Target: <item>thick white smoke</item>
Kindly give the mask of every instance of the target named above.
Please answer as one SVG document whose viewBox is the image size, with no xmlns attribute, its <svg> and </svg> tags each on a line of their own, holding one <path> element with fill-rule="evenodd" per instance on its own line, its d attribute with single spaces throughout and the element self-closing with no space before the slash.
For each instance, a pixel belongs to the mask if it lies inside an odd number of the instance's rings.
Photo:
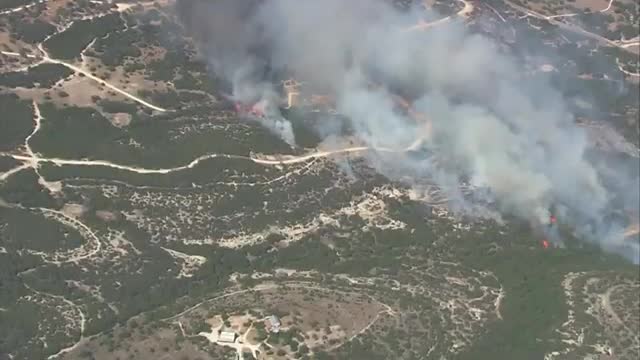
<svg viewBox="0 0 640 360">
<path fill-rule="evenodd" d="M 588 160 L 586 135 L 574 123 L 561 94 L 547 84 L 531 81 L 520 72 L 518 64 L 505 54 L 490 39 L 467 32 L 462 24 L 454 21 L 423 31 L 406 32 L 423 14 L 423 8 L 401 14 L 384 1 L 354 0 L 267 0 L 263 1 L 213 0 L 208 2 L 188 2 L 177 5 L 187 26 L 203 44 L 217 73 L 234 83 L 234 94 L 244 99 L 259 100 L 274 95 L 270 77 L 278 71 L 285 70 L 336 96 L 338 112 L 349 118 L 357 136 L 372 147 L 404 149 L 418 140 L 445 165 L 435 167 L 430 161 L 411 158 L 389 161 L 379 160 L 374 163 L 381 172 L 393 177 L 399 165 L 428 176 L 462 204 L 466 201 L 456 189 L 463 178 L 483 190 L 483 198 L 492 197 L 503 211 L 545 225 L 548 221 L 550 208 L 555 207 L 583 236 L 613 251 L 624 252 L 636 261 L 640 258 L 638 246 L 622 242 L 620 225 L 603 219 L 616 211 L 614 198 L 625 198 L 625 192 L 637 197 L 638 177 L 616 176 L 616 163 L 606 163 L 608 177 L 617 185 L 609 189 L 603 182 L 602 163 Z M 417 101 L 413 104 L 431 120 L 430 127 L 396 111 L 390 88 L 410 89 Z M 384 87 L 371 86 L 374 81 Z"/>
</svg>

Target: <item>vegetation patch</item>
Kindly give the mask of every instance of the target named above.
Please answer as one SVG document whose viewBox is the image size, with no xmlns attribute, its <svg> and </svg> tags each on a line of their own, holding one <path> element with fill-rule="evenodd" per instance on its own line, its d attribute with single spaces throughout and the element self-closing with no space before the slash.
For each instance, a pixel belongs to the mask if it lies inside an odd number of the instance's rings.
<svg viewBox="0 0 640 360">
<path fill-rule="evenodd" d="M 8 178 L 0 187 L 0 199 L 13 204 L 18 204 L 27 207 L 42 207 L 57 208 L 56 202 L 47 189 L 42 186 L 38 181 L 38 176 L 33 169 L 25 169 Z"/>
<path fill-rule="evenodd" d="M 0 9 L 8 9 L 15 8 L 20 6 L 27 5 L 34 2 L 33 0 L 3 0 L 0 4 Z"/>
<path fill-rule="evenodd" d="M 134 116 L 129 126 L 125 128 L 118 128 L 112 125 L 109 120 L 94 109 L 75 107 L 58 108 L 52 104 L 47 103 L 40 106 L 42 115 L 46 119 L 42 124 L 42 128 L 32 139 L 32 145 L 35 151 L 52 156 L 75 159 L 82 158 L 109 160 L 122 164 L 143 164 L 147 167 L 171 167 L 185 165 L 198 157 L 208 154 L 227 154 L 248 155 L 251 150 L 269 153 L 278 152 L 291 152 L 290 147 L 277 137 L 257 124 L 241 124 L 228 113 L 208 107 L 193 109 L 164 116 L 156 116 L 152 119 L 144 116 Z M 112 102 L 104 102 L 108 112 L 116 110 L 133 113 L 133 107 Z"/>
<path fill-rule="evenodd" d="M 42 115 L 46 119 L 43 123 L 41 129 L 32 139 L 32 145 L 35 151 L 54 156 L 69 158 L 75 158 L 96 157 L 90 155 L 108 151 L 108 146 L 122 135 L 120 131 L 111 125 L 108 120 L 95 110 L 88 108 L 72 107 L 61 109 L 47 103 L 40 106 Z M 58 141 L 64 137 L 65 141 Z"/>
<path fill-rule="evenodd" d="M 62 64 L 43 63 L 31 68 L 26 71 L 10 72 L 0 74 L 0 86 L 13 87 L 19 87 L 32 88 L 36 87 L 43 88 L 49 88 L 59 81 L 64 79 L 74 73 Z"/>
<path fill-rule="evenodd" d="M 81 53 L 94 39 L 104 37 L 109 34 L 122 28 L 124 24 L 122 20 L 118 14 L 110 14 L 97 18 L 77 21 L 68 29 L 48 39 L 44 44 L 45 48 L 49 51 L 52 57 L 60 59 L 71 60 L 79 57 Z"/>
<path fill-rule="evenodd" d="M 117 113 L 122 113 L 135 114 L 138 109 L 138 105 L 133 103 L 118 101 L 111 100 L 107 99 L 103 99 L 98 102 L 98 104 L 102 109 L 102 110 L 108 113 L 114 114 Z"/>
<path fill-rule="evenodd" d="M 30 20 L 26 18 L 9 17 L 9 21 L 14 35 L 16 39 L 32 44 L 36 44 L 44 41 L 46 37 L 54 33 L 56 29 L 52 24 L 39 19 Z"/>
<path fill-rule="evenodd" d="M 24 143 L 25 139 L 31 132 L 35 125 L 33 119 L 33 111 L 32 106 L 29 102 L 21 100 L 14 94 L 0 94 L 0 113 L 6 115 L 0 116 L 0 151 L 9 151 Z"/>
<path fill-rule="evenodd" d="M 10 156 L 0 156 L 0 172 L 4 172 L 14 168 L 20 164 Z"/>
<path fill-rule="evenodd" d="M 85 241 L 79 233 L 73 229 L 62 225 L 57 221 L 45 218 L 39 211 L 28 211 L 20 209 L 0 208 L 0 246 L 5 247 L 9 251 L 14 251 L 26 249 L 36 251 L 49 252 L 75 248 L 81 245 Z"/>
<path fill-rule="evenodd" d="M 125 59 L 136 59 L 142 54 L 140 50 L 136 45 L 140 40 L 141 35 L 139 30 L 135 29 L 130 29 L 123 31 L 110 33 L 108 37 L 104 37 L 97 40 L 93 46 L 93 50 L 90 54 L 93 56 L 99 57 L 104 65 L 111 68 L 123 64 Z M 94 51 L 99 54 L 93 54 Z"/>
</svg>

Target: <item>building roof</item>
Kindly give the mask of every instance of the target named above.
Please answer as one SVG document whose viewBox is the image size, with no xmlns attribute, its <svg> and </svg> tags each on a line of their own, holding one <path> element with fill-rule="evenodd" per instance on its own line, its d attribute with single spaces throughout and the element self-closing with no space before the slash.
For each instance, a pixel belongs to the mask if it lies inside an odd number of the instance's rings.
<svg viewBox="0 0 640 360">
<path fill-rule="evenodd" d="M 234 342 L 236 337 L 236 335 L 234 332 L 226 331 L 222 331 L 219 336 L 218 339 L 218 341 L 223 342 Z"/>
<path fill-rule="evenodd" d="M 280 326 L 280 321 L 277 316 L 273 315 L 271 315 L 268 319 L 271 325 L 274 326 Z"/>
</svg>

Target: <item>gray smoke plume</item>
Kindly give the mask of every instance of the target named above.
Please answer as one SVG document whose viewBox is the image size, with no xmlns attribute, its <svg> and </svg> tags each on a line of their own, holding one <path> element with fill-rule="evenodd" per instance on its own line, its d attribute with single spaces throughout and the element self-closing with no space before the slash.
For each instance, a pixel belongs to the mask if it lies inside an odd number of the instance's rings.
<svg viewBox="0 0 640 360">
<path fill-rule="evenodd" d="M 625 165 L 619 162 L 589 159 L 587 137 L 576 125 L 561 94 L 543 81 L 529 79 L 520 71 L 516 62 L 485 37 L 468 33 L 462 24 L 453 21 L 421 31 L 406 31 L 424 15 L 423 8 L 401 13 L 382 0 L 280 0 L 250 1 L 234 0 L 184 1 L 178 3 L 179 13 L 188 29 L 200 43 L 215 72 L 233 85 L 235 97 L 252 101 L 271 99 L 274 93 L 271 79 L 283 70 L 335 95 L 337 111 L 350 119 L 355 135 L 372 147 L 397 150 L 410 148 L 415 144 L 436 156 L 441 166 L 434 166 L 429 160 L 395 156 L 390 161 L 382 155 L 371 163 L 387 176 L 396 176 L 399 168 L 409 169 L 438 183 L 460 207 L 473 206 L 457 189 L 462 180 L 481 190 L 483 200 L 494 201 L 504 213 L 512 214 L 544 226 L 548 224 L 551 207 L 555 208 L 562 221 L 570 223 L 583 238 L 596 242 L 607 250 L 623 253 L 638 262 L 640 251 L 637 243 L 622 242 L 622 223 L 609 218 L 623 206 L 638 213 L 638 176 L 620 171 Z M 415 107 L 431 121 L 430 126 L 396 110 L 391 89 L 406 89 L 412 93 Z"/>
<path fill-rule="evenodd" d="M 268 70 L 268 65 L 262 52 L 268 40 L 261 31 L 259 22 L 251 21 L 260 2 L 256 0 L 234 1 L 226 0 L 222 1 L 180 1 L 177 5 L 178 14 L 183 21 L 188 31 L 201 46 L 213 71 L 231 86 L 232 97 L 235 101 L 247 104 L 261 103 L 266 117 L 256 117 L 255 120 L 279 136 L 290 145 L 295 145 L 294 133 L 290 122 L 283 117 L 278 108 L 279 98 L 272 85 L 265 77 Z"/>
</svg>

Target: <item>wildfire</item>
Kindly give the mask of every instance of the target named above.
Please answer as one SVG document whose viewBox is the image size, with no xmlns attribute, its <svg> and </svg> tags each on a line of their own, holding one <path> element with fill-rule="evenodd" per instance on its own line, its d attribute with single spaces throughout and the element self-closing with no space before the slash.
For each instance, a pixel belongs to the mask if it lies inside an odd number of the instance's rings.
<svg viewBox="0 0 640 360">
<path fill-rule="evenodd" d="M 251 105 L 243 104 L 239 102 L 235 102 L 235 109 L 238 114 L 245 115 L 249 115 L 259 117 L 265 117 L 265 112 L 266 102 L 261 101 Z"/>
<path fill-rule="evenodd" d="M 635 223 L 637 224 L 633 224 L 627 228 L 624 234 L 624 237 L 631 237 L 640 234 L 640 223 Z"/>
</svg>

